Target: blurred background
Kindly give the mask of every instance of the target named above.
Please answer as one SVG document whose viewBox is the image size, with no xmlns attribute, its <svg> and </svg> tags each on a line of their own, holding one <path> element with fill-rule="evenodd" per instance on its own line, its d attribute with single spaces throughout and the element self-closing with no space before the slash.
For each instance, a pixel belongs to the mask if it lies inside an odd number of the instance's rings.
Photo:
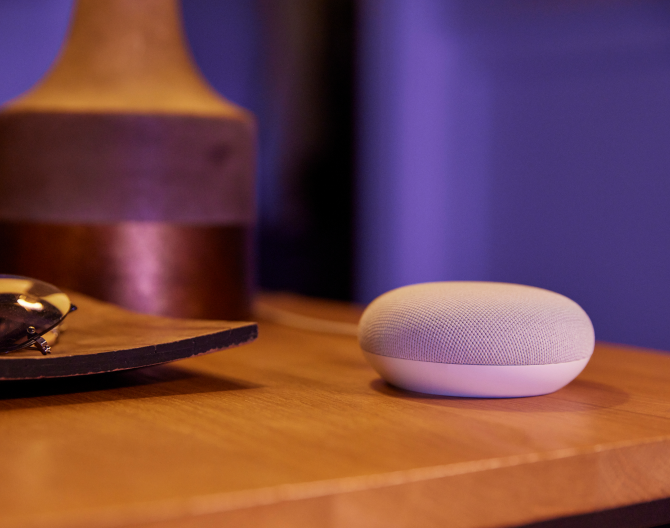
<svg viewBox="0 0 670 528">
<path fill-rule="evenodd" d="M 670 3 L 662 1 L 526 0 L 183 0 L 184 24 L 195 60 L 212 85 L 225 97 L 255 112 L 259 123 L 257 283 L 263 288 L 365 303 L 386 290 L 409 283 L 439 280 L 485 280 L 524 283 L 553 290 L 577 300 L 592 318 L 598 339 L 670 350 Z M 0 4 L 0 103 L 11 99 L 35 84 L 54 60 L 67 29 L 72 0 L 3 0 Z"/>
</svg>

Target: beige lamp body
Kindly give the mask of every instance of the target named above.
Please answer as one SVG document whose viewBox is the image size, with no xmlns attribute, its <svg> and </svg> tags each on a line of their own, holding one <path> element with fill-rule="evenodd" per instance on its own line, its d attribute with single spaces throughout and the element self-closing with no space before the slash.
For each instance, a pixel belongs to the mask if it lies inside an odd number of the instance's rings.
<svg viewBox="0 0 670 528">
<path fill-rule="evenodd" d="M 179 3 L 175 0 L 79 0 L 76 5 L 70 34 L 54 67 L 36 87 L 3 107 L 0 116 L 0 272 L 29 275 L 140 311 L 182 317 L 243 318 L 249 313 L 251 280 L 250 235 L 254 221 L 255 126 L 251 114 L 217 95 L 199 73 L 190 56 L 181 25 Z"/>
</svg>

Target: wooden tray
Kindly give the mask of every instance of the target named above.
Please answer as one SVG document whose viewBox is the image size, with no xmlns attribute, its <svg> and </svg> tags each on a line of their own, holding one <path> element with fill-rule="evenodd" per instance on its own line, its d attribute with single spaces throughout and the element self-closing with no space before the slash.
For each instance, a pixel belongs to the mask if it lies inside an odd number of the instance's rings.
<svg viewBox="0 0 670 528">
<path fill-rule="evenodd" d="M 155 365 L 229 348 L 252 342 L 258 335 L 257 324 L 248 322 L 178 319 L 135 313 L 107 303 L 79 294 L 68 292 L 72 301 L 79 309 L 66 318 L 65 329 L 50 355 L 44 356 L 37 350 L 29 349 L 0 355 L 0 380 L 51 378 L 101 373 Z"/>
</svg>

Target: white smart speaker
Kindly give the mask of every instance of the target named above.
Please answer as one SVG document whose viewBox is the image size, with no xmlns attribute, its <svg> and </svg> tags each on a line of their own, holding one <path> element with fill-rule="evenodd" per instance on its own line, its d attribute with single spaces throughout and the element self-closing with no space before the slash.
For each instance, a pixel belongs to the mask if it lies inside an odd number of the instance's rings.
<svg viewBox="0 0 670 528">
<path fill-rule="evenodd" d="M 402 287 L 383 294 L 372 302 L 363 313 L 359 326 L 359 340 L 365 356 L 375 370 L 392 385 L 413 391 L 441 395 L 495 398 L 533 396 L 554 392 L 573 380 L 585 367 L 594 350 L 595 338 L 592 324 L 588 316 L 578 304 L 563 295 L 539 288 L 514 284 L 482 282 L 433 282 Z"/>
</svg>

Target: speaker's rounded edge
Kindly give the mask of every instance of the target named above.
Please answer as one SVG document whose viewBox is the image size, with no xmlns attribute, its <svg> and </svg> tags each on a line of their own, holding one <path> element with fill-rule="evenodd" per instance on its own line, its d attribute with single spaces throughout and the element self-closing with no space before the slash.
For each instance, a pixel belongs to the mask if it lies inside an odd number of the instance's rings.
<svg viewBox="0 0 670 528">
<path fill-rule="evenodd" d="M 383 356 L 363 351 L 364 356 L 381 377 L 394 386 L 407 390 L 435 395 L 486 398 L 506 398 L 536 396 L 552 393 L 562 388 L 578 376 L 585 367 L 591 357 L 571 362 L 539 365 L 468 365 L 424 362 Z"/>
</svg>

